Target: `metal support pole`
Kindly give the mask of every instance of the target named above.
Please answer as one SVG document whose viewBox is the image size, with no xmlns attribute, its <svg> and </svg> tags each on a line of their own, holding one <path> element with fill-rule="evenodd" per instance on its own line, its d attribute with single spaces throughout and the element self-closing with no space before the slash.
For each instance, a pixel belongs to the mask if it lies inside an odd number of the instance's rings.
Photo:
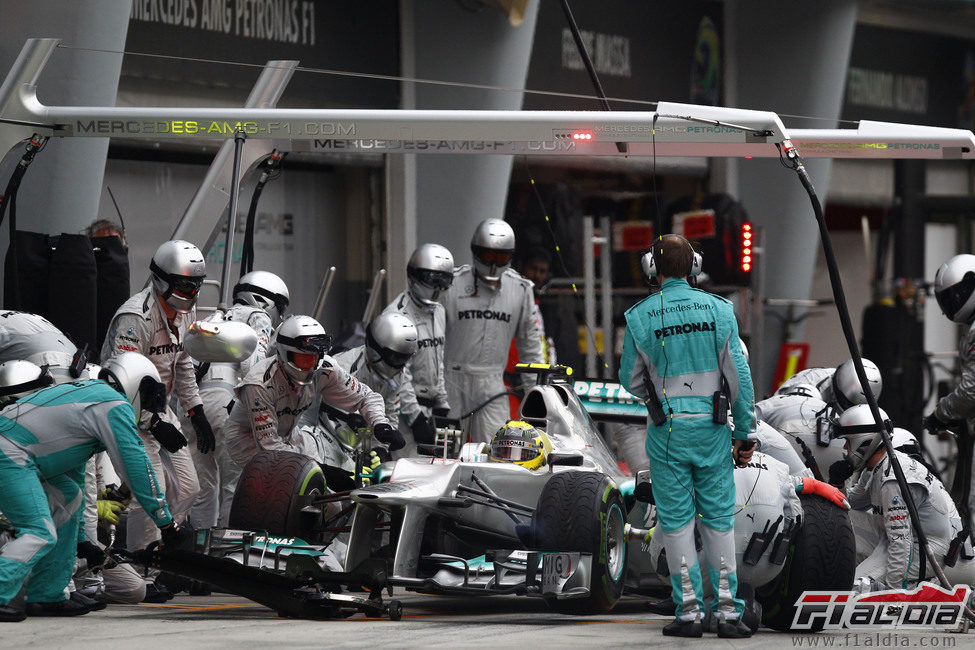
<svg viewBox="0 0 975 650">
<path fill-rule="evenodd" d="M 211 241 L 206 238 L 215 224 L 219 224 L 221 220 L 218 216 L 226 210 L 227 195 L 224 184 L 228 171 L 232 145 L 228 140 L 221 147 L 189 205 L 174 229 L 171 239 L 185 239 L 196 243 L 209 242 L 202 250 L 206 255 Z M 298 61 L 288 60 L 273 60 L 267 62 L 244 104 L 244 108 L 275 108 L 298 65 Z M 268 142 L 248 152 L 247 162 L 241 166 L 249 166 L 254 162 L 261 159 L 273 150 L 273 142 Z"/>
<path fill-rule="evenodd" d="M 753 228 L 752 263 L 752 270 L 750 276 L 753 320 L 749 342 L 750 354 L 749 356 L 756 396 L 765 396 L 761 391 L 768 389 L 768 382 L 764 376 L 762 363 L 765 343 L 763 301 L 765 290 L 764 228 Z"/>
<path fill-rule="evenodd" d="M 363 322 L 367 323 L 371 321 L 374 315 L 376 308 L 379 303 L 379 294 L 381 290 L 382 282 L 387 273 L 385 269 L 379 269 L 375 275 L 374 279 L 363 315 Z"/>
<path fill-rule="evenodd" d="M 246 135 L 239 129 L 235 132 L 234 141 L 235 146 L 231 184 L 230 203 L 227 221 L 227 231 L 225 241 L 224 259 L 218 307 L 224 311 L 228 308 L 227 298 L 230 285 L 230 278 L 233 259 L 233 246 L 234 232 L 236 228 L 236 217 L 238 204 L 240 180 L 239 176 L 242 150 Z"/>
<path fill-rule="evenodd" d="M 600 226 L 601 236 L 595 239 L 602 245 L 600 260 L 601 290 L 601 310 L 603 353 L 603 370 L 601 375 L 605 378 L 612 379 L 614 375 L 613 314 L 612 273 L 612 232 L 611 220 L 608 216 L 600 217 Z"/>
<path fill-rule="evenodd" d="M 336 270 L 336 266 L 330 266 L 325 272 L 315 306 L 313 317 L 320 322 L 326 299 L 335 276 Z"/>
<path fill-rule="evenodd" d="M 592 216 L 583 216 L 584 283 L 584 294 L 585 324 L 588 331 L 594 331 L 596 323 L 595 282 L 594 227 L 594 220 Z M 586 352 L 586 377 L 597 377 L 597 352 L 595 348 L 596 341 L 587 339 Z"/>
</svg>

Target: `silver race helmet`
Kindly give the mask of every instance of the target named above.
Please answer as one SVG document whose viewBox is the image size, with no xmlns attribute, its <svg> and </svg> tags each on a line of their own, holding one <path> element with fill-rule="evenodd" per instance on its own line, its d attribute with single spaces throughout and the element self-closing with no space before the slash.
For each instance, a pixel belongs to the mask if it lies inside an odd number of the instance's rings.
<svg viewBox="0 0 975 650">
<path fill-rule="evenodd" d="M 418 348 L 418 334 L 415 324 L 405 315 L 396 312 L 383 314 L 371 321 L 366 331 L 366 343 L 365 352 L 370 365 L 376 373 L 388 379 L 397 375 L 416 352 Z"/>
<path fill-rule="evenodd" d="M 892 447 L 896 450 L 912 456 L 921 457 L 921 449 L 920 444 L 916 437 L 908 430 L 900 427 L 896 427 L 892 429 L 891 438 Z"/>
<path fill-rule="evenodd" d="M 452 284 L 454 263 L 453 256 L 447 248 L 438 244 L 427 243 L 420 246 L 412 253 L 407 265 L 408 288 L 409 292 L 414 299 L 423 304 L 430 305 L 435 304 L 440 293 L 445 290 Z"/>
<path fill-rule="evenodd" d="M 853 360 L 850 359 L 838 366 L 832 377 L 831 384 L 834 404 L 841 410 L 846 410 L 854 405 L 867 403 L 866 396 L 857 376 Z M 875 397 L 879 399 L 883 387 L 881 373 L 876 364 L 866 358 L 862 358 L 863 367 L 869 385 Z"/>
<path fill-rule="evenodd" d="M 127 398 L 133 407 L 137 424 L 143 410 L 158 413 L 166 409 L 166 389 L 154 364 L 145 356 L 137 352 L 125 352 L 105 361 L 98 372 L 98 377 Z"/>
<path fill-rule="evenodd" d="M 53 377 L 48 371 L 46 366 L 42 367 L 28 361 L 20 360 L 12 360 L 0 364 L 0 405 L 7 405 L 40 389 L 56 383 Z"/>
<path fill-rule="evenodd" d="M 196 246 L 184 240 L 171 240 L 162 244 L 154 254 L 150 264 L 152 285 L 156 293 L 171 307 L 181 313 L 187 313 L 193 308 L 206 275 L 204 256 Z"/>
<path fill-rule="evenodd" d="M 935 295 L 939 306 L 946 317 L 953 321 L 960 323 L 971 323 L 975 315 L 975 255 L 967 254 L 953 256 L 938 268 L 935 278 Z"/>
<path fill-rule="evenodd" d="M 854 469 L 861 469 L 872 456 L 880 449 L 883 444 L 882 436 L 878 428 L 868 404 L 857 404 L 844 411 L 833 430 L 834 436 L 845 438 L 847 443 L 847 457 Z M 885 422 L 888 418 L 886 412 L 880 409 L 881 417 Z"/>
<path fill-rule="evenodd" d="M 293 315 L 284 320 L 276 333 L 276 351 L 279 363 L 287 377 L 296 384 L 305 385 L 312 382 L 324 356 L 331 346 L 332 339 L 318 321 L 308 315 Z"/>
<path fill-rule="evenodd" d="M 280 325 L 289 304 L 290 296 L 288 287 L 280 277 L 273 273 L 265 271 L 251 271 L 240 278 L 233 291 L 233 300 L 235 304 L 244 304 L 259 308 L 267 312 L 271 319 L 273 328 Z"/>
<path fill-rule="evenodd" d="M 477 227 L 471 241 L 474 268 L 477 274 L 482 280 L 493 282 L 499 281 L 502 275 L 510 266 L 515 250 L 515 234 L 510 225 L 499 219 L 490 219 L 482 221 Z"/>
</svg>

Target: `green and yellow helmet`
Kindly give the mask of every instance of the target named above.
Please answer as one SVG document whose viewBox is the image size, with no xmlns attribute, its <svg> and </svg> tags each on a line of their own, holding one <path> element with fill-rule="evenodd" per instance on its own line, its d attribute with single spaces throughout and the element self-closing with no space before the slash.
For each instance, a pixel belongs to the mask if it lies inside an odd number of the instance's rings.
<svg viewBox="0 0 975 650">
<path fill-rule="evenodd" d="M 551 443 L 546 434 L 524 421 L 510 421 L 500 428 L 493 438 L 490 445 L 490 460 L 496 462 L 508 462 L 520 465 L 532 471 L 546 465 L 548 454 L 552 451 Z"/>
</svg>

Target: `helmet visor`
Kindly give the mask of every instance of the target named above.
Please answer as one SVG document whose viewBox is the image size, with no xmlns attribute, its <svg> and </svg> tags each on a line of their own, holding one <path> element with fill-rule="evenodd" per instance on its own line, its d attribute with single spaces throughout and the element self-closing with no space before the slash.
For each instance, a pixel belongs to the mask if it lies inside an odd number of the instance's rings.
<svg viewBox="0 0 975 650">
<path fill-rule="evenodd" d="M 509 250 L 505 250 L 491 249 L 479 246 L 472 246 L 472 251 L 477 258 L 484 263 L 490 265 L 504 266 L 510 263 L 513 257 L 513 251 Z"/>
<path fill-rule="evenodd" d="M 453 279 L 453 274 L 448 272 L 423 269 L 411 269 L 409 275 L 418 282 L 428 287 L 440 290 L 445 290 L 451 286 Z"/>
<path fill-rule="evenodd" d="M 300 370 L 305 371 L 311 371 L 317 368 L 321 360 L 322 355 L 314 352 L 290 352 L 289 355 L 291 363 Z"/>
<path fill-rule="evenodd" d="M 323 355 L 327 353 L 331 346 L 332 340 L 331 335 L 323 334 L 310 335 L 291 337 L 278 336 L 278 341 L 283 344 L 290 346 L 304 352 L 313 353 L 317 355 Z"/>
<path fill-rule="evenodd" d="M 940 308 L 949 319 L 953 319 L 956 314 L 962 309 L 975 292 L 975 273 L 970 272 L 965 274 L 961 281 L 936 292 L 936 298 Z"/>
<path fill-rule="evenodd" d="M 183 298 L 192 299 L 196 297 L 199 292 L 205 277 L 173 277 L 172 281 L 173 293 Z"/>
<path fill-rule="evenodd" d="M 522 462 L 531 460 L 537 458 L 540 453 L 539 449 L 528 441 L 519 441 L 507 439 L 503 439 L 492 443 L 492 457 L 496 459 L 511 462 Z"/>
<path fill-rule="evenodd" d="M 413 355 L 408 353 L 404 353 L 384 348 L 380 351 L 380 355 L 383 361 L 389 366 L 396 369 L 400 369 L 403 368 Z"/>
</svg>

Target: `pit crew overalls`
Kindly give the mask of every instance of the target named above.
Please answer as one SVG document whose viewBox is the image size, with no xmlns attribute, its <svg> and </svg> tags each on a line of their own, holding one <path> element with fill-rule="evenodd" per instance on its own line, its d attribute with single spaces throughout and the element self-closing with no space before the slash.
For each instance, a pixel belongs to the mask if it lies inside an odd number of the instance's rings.
<svg viewBox="0 0 975 650">
<path fill-rule="evenodd" d="M 255 365 L 236 389 L 236 399 L 224 429 L 225 442 L 236 469 L 236 475 L 228 478 L 234 489 L 245 466 L 261 450 L 282 450 L 301 454 L 316 458 L 318 445 L 297 425 L 305 411 L 315 404 L 319 395 L 324 401 L 348 412 L 358 411 L 372 428 L 381 423 L 387 423 L 383 398 L 343 370 L 333 358 L 325 355 L 311 383 L 304 385 L 294 384 L 281 368 L 277 356 L 268 357 Z"/>
<path fill-rule="evenodd" d="M 868 577 L 879 583 L 881 588 L 897 589 L 913 587 L 918 580 L 935 576 L 929 562 L 925 564 L 925 575 L 919 578 L 921 560 L 910 517 L 890 462 L 886 454 L 873 469 L 864 469 L 857 483 L 848 493 L 847 497 L 852 509 L 872 508 L 874 524 L 879 530 L 879 540 L 868 557 L 857 566 L 855 573 L 857 579 Z M 894 450 L 909 485 L 930 550 L 939 562 L 943 561 L 951 542 L 962 530 L 961 519 L 950 496 L 940 481 L 920 462 L 904 453 Z M 971 584 L 975 577 L 975 567 L 972 560 L 960 557 L 953 567 L 944 566 L 944 571 L 951 584 Z"/>
<path fill-rule="evenodd" d="M 445 321 L 445 310 L 442 304 L 424 305 L 419 304 L 410 296 L 408 291 L 404 291 L 391 303 L 385 309 L 383 313 L 400 313 L 408 317 L 415 324 L 418 334 L 418 350 L 407 364 L 412 378 L 412 383 L 417 402 L 427 417 L 431 417 L 433 407 L 449 409 L 448 397 L 444 379 Z"/>
<path fill-rule="evenodd" d="M 736 320 L 731 304 L 722 298 L 690 287 L 685 279 L 667 278 L 658 292 L 626 311 L 626 331 L 619 375 L 620 383 L 632 393 L 646 400 L 654 390 L 667 418 L 660 426 L 649 422 L 646 443 L 658 515 L 664 540 L 678 619 L 693 620 L 702 616 L 703 590 L 694 537 L 694 520 L 699 521 L 709 578 L 713 588 L 712 613 L 728 620 L 741 618 L 745 603 L 736 597 L 737 583 L 733 523 L 735 496 L 731 437 L 746 440 L 753 428 L 753 389 L 749 369 L 741 349 Z M 726 380 L 735 428 L 713 422 L 713 394 L 720 389 L 722 374 Z"/>
<path fill-rule="evenodd" d="M 383 397 L 387 419 L 399 429 L 407 443 L 403 448 L 391 453 L 395 459 L 415 455 L 416 447 L 410 426 L 421 411 L 414 391 L 409 364 L 393 377 L 389 378 L 383 377 L 374 372 L 367 362 L 365 346 L 360 346 L 335 355 L 334 360 L 350 375 Z"/>
<path fill-rule="evenodd" d="M 136 428 L 132 407 L 126 399 L 100 380 L 85 380 L 52 386 L 38 391 L 0 411 L 0 509 L 18 531 L 17 537 L 0 550 L 0 604 L 8 604 L 30 573 L 26 594 L 27 602 L 57 602 L 65 599 L 64 591 L 74 571 L 82 507 L 85 501 L 84 486 L 86 463 L 97 452 L 106 451 L 120 475 L 157 526 L 164 526 L 172 521 L 164 496 Z"/>
<path fill-rule="evenodd" d="M 185 314 L 176 314 L 174 322 L 175 331 L 171 329 L 154 290 L 149 286 L 126 301 L 117 311 L 109 327 L 101 353 L 102 362 L 126 351 L 141 352 L 154 364 L 167 391 L 167 401 L 175 393 L 184 412 L 199 406 L 201 402 L 192 360 L 183 349 L 183 341 L 188 325 L 197 319 L 195 309 Z M 165 483 L 169 508 L 177 522 L 182 522 L 192 506 L 200 490 L 195 467 L 189 450 L 185 447 L 174 453 L 167 452 L 146 429 L 152 415 L 144 411 L 140 420 L 140 435 L 156 474 Z M 129 510 L 127 525 L 127 547 L 132 550 L 140 550 L 159 537 L 158 531 L 147 514 L 139 508 Z M 158 416 L 179 428 L 179 420 L 169 406 Z"/>
<path fill-rule="evenodd" d="M 496 287 L 479 279 L 468 264 L 455 269 L 453 284 L 440 296 L 446 311 L 447 329 L 445 359 L 446 383 L 453 417 L 460 417 L 481 406 L 488 399 L 505 392 L 503 376 L 512 338 L 518 347 L 519 359 L 524 363 L 542 363 L 540 339 L 534 319 L 532 283 L 511 269 L 506 270 Z M 510 419 L 510 408 L 506 397 L 497 397 L 472 416 L 470 435 L 472 442 L 489 442 L 497 430 Z M 533 385 L 535 379 L 529 375 L 521 375 L 525 387 Z"/>
</svg>

